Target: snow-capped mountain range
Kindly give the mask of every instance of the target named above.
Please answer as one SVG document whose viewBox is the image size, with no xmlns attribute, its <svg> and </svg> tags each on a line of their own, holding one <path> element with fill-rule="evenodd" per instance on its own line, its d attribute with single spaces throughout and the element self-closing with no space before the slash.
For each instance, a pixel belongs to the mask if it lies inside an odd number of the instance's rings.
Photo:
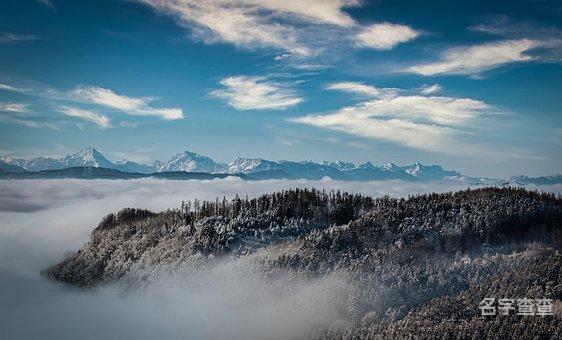
<svg viewBox="0 0 562 340">
<path fill-rule="evenodd" d="M 16 159 L 5 156 L 0 158 L 0 172 L 34 172 L 46 170 L 57 170 L 80 166 L 113 169 L 125 172 L 146 174 L 178 171 L 217 174 L 244 174 L 256 179 L 271 179 L 275 178 L 294 179 L 310 179 L 317 180 L 327 177 L 338 180 L 356 180 L 361 181 L 397 179 L 411 181 L 463 181 L 473 184 L 482 184 L 495 185 L 503 182 L 512 183 L 520 183 L 547 184 L 562 183 L 562 175 L 556 175 L 545 177 L 531 178 L 524 176 L 517 176 L 502 180 L 485 178 L 480 179 L 462 175 L 456 171 L 445 170 L 440 165 L 426 165 L 419 163 L 403 166 L 399 166 L 393 163 L 387 163 L 378 167 L 370 162 L 358 165 L 348 162 L 341 161 L 316 163 L 311 161 L 296 162 L 292 161 L 273 161 L 257 158 L 247 158 L 237 157 L 230 163 L 219 163 L 206 156 L 187 151 L 175 155 L 166 161 L 156 161 L 151 164 L 143 164 L 128 160 L 113 162 L 109 160 L 93 147 L 89 147 L 74 154 L 64 156 L 58 159 L 41 157 L 29 159 Z"/>
</svg>

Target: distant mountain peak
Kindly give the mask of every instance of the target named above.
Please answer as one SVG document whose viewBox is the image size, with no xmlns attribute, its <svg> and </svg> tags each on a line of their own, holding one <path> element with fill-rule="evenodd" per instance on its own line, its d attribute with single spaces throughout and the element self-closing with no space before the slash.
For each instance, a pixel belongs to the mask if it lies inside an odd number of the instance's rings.
<svg viewBox="0 0 562 340">
<path fill-rule="evenodd" d="M 426 180 L 439 180 L 443 179 L 447 177 L 457 177 L 462 175 L 459 172 L 446 170 L 440 165 L 425 165 L 421 163 L 417 162 L 413 164 L 405 167 L 405 172 L 419 179 Z"/>
<path fill-rule="evenodd" d="M 394 163 L 392 162 L 387 162 L 381 166 L 381 170 L 382 169 L 386 171 L 396 171 L 400 169 L 401 168 Z"/>
<path fill-rule="evenodd" d="M 173 156 L 170 160 L 161 163 L 156 170 L 158 172 L 178 171 L 195 172 L 200 172 L 215 173 L 224 172 L 226 169 L 226 165 L 221 163 L 217 163 L 209 157 L 187 150 Z"/>
<path fill-rule="evenodd" d="M 174 156 L 182 156 L 184 155 L 189 157 L 198 158 L 209 158 L 206 156 L 204 156 L 196 152 L 191 151 L 187 150 L 184 151 L 179 153 Z"/>
<path fill-rule="evenodd" d="M 366 162 L 361 164 L 356 168 L 367 169 L 375 169 L 376 167 L 369 161 Z"/>
<path fill-rule="evenodd" d="M 59 160 L 61 164 L 65 167 L 86 166 L 96 167 L 111 168 L 115 168 L 115 165 L 94 148 L 90 146 L 75 153 L 71 155 L 67 155 L 63 157 Z"/>
</svg>

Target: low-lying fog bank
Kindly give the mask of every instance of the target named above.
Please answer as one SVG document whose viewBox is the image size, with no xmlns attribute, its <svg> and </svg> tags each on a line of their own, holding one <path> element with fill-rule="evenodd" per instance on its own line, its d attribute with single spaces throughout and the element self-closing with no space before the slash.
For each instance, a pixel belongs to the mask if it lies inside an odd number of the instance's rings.
<svg viewBox="0 0 562 340">
<path fill-rule="evenodd" d="M 276 180 L 249 182 L 230 178 L 210 181 L 174 181 L 147 179 L 135 180 L 42 180 L 0 181 L 0 324 L 0 338 L 54 338 L 61 339 L 136 338 L 143 339 L 166 338 L 284 338 L 300 335 L 316 326 L 333 325 L 338 312 L 332 309 L 334 298 L 346 299 L 354 288 L 350 282 L 336 276 L 318 281 L 280 276 L 274 279 L 265 278 L 255 271 L 251 257 L 221 264 L 211 271 L 200 271 L 160 277 L 139 290 L 131 291 L 119 284 L 84 291 L 48 281 L 39 274 L 41 270 L 63 259 L 69 252 L 77 250 L 88 240 L 90 233 L 104 215 L 128 207 L 144 208 L 156 211 L 179 206 L 182 200 L 211 200 L 224 196 L 231 198 L 235 195 L 254 197 L 264 193 L 296 187 L 314 187 L 320 189 L 338 189 L 377 197 L 386 194 L 398 196 L 420 193 L 453 191 L 467 188 L 463 183 L 416 183 L 396 181 L 369 182 L 307 181 Z M 557 193 L 562 192 L 562 185 L 536 188 Z"/>
</svg>

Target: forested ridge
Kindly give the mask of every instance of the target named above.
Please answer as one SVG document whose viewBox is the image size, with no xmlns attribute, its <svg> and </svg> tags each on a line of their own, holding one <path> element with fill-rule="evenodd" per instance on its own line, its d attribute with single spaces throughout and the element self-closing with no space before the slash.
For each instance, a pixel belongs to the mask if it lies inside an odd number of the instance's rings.
<svg viewBox="0 0 562 340">
<path fill-rule="evenodd" d="M 272 276 L 288 272 L 298 277 L 315 278 L 338 276 L 349 282 L 349 289 L 334 297 L 333 303 L 338 311 L 338 322 L 309 334 L 314 338 L 423 337 L 491 338 L 507 336 L 542 338 L 556 338 L 562 334 L 561 315 L 537 317 L 508 316 L 482 317 L 477 305 L 484 297 L 535 298 L 553 299 L 555 312 L 562 301 L 562 275 L 560 250 L 562 246 L 562 199 L 552 194 L 532 192 L 517 188 L 486 188 L 452 193 L 419 195 L 406 198 L 373 198 L 362 195 L 306 189 L 295 189 L 268 194 L 252 199 L 238 197 L 228 200 L 183 202 L 180 208 L 156 213 L 140 209 L 128 208 L 106 216 L 92 233 L 91 240 L 69 258 L 45 271 L 49 277 L 72 285 L 91 286 L 124 278 L 140 278 L 153 267 L 174 271 L 178 268 L 201 268 L 219 259 L 254 256 L 262 271 Z"/>
</svg>

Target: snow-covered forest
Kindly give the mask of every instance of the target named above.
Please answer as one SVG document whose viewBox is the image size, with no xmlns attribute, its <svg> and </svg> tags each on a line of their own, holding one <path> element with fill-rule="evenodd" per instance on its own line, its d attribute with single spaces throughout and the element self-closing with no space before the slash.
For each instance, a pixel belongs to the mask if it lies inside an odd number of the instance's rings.
<svg viewBox="0 0 562 340">
<path fill-rule="evenodd" d="M 519 188 L 491 188 L 460 191 L 453 193 L 415 195 L 407 198 L 371 197 L 365 195 L 303 188 L 284 190 L 251 198 L 237 196 L 233 199 L 219 198 L 213 201 L 183 201 L 180 207 L 159 212 L 129 208 L 107 215 L 92 232 L 90 241 L 64 261 L 45 270 L 44 276 L 85 289 L 124 281 L 132 289 L 141 289 L 159 277 L 187 271 L 210 271 L 229 262 L 244 261 L 252 264 L 252 274 L 268 280 L 282 277 L 287 286 L 305 281 L 340 283 L 326 290 L 324 302 L 332 313 L 313 326 L 297 336 L 318 338 L 411 337 L 466 338 L 507 337 L 557 338 L 562 332 L 561 312 L 562 288 L 562 199 L 554 194 L 534 192 Z M 552 299 L 554 312 L 553 316 L 480 316 L 479 302 L 488 297 L 501 298 Z M 235 264 L 229 270 L 240 270 Z M 270 294 L 283 294 L 272 289 Z"/>
</svg>

